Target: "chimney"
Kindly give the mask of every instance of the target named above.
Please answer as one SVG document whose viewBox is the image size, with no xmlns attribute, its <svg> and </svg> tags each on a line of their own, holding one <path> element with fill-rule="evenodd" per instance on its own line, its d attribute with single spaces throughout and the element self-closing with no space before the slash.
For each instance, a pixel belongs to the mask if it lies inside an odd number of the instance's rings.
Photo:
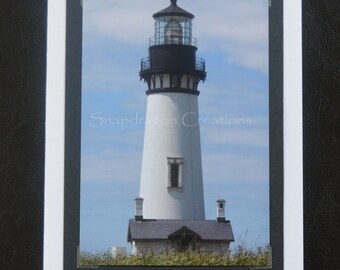
<svg viewBox="0 0 340 270">
<path fill-rule="evenodd" d="M 225 200 L 221 199 L 220 199 L 216 201 L 217 205 L 217 221 L 218 223 L 222 223 L 225 222 Z"/>
<path fill-rule="evenodd" d="M 140 197 L 139 197 L 135 198 L 136 207 L 135 210 L 135 220 L 138 221 L 143 221 L 143 201 L 144 199 Z"/>
</svg>

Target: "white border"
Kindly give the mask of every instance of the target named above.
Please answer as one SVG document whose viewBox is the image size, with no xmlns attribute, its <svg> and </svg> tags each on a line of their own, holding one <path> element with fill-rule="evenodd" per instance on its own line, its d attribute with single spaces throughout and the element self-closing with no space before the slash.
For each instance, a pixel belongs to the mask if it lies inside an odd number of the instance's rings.
<svg viewBox="0 0 340 270">
<path fill-rule="evenodd" d="M 65 70 L 66 12 L 66 0 L 48 0 L 47 67 L 46 122 L 45 190 L 44 235 L 44 270 L 63 270 L 64 208 L 64 173 L 65 111 Z M 302 128 L 302 51 L 301 12 L 301 0 L 284 0 L 284 128 L 284 241 L 284 270 L 303 270 L 303 207 Z"/>
<path fill-rule="evenodd" d="M 284 267 L 285 270 L 300 270 L 304 268 L 303 263 L 303 165 L 303 139 L 302 135 L 303 127 L 302 123 L 303 119 L 302 110 L 302 17 L 301 0 L 285 0 L 284 3 Z"/>
<path fill-rule="evenodd" d="M 43 269 L 48 270 L 63 270 L 63 260 L 64 252 L 63 248 L 64 232 L 64 162 L 65 122 L 65 80 L 66 48 L 66 0 L 48 0 L 48 7 L 47 46 L 47 55 L 46 110 L 46 132 L 45 155 L 45 193 L 44 216 L 44 248 Z"/>
</svg>

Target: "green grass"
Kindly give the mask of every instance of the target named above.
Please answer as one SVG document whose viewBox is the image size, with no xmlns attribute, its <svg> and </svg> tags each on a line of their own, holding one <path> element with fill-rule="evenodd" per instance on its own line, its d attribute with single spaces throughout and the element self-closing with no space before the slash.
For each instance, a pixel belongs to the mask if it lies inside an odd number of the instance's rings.
<svg viewBox="0 0 340 270">
<path fill-rule="evenodd" d="M 228 257 L 216 254 L 204 254 L 188 252 L 174 252 L 158 255 L 153 254 L 133 256 L 129 255 L 119 256 L 114 259 L 109 251 L 102 253 L 93 254 L 81 252 L 80 257 L 80 266 L 131 266 L 135 265 L 144 266 L 216 266 L 270 266 L 270 247 L 263 248 L 251 249 L 243 245 L 239 245 L 236 249 L 232 250 Z"/>
</svg>

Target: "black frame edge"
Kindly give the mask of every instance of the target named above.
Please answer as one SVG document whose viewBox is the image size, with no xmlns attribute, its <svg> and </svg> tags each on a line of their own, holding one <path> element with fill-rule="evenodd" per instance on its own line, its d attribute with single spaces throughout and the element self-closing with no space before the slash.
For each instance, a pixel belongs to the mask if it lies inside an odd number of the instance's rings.
<svg viewBox="0 0 340 270">
<path fill-rule="evenodd" d="M 272 265 L 275 270 L 284 270 L 284 237 L 283 233 L 284 227 L 283 223 L 284 191 L 284 165 L 283 160 L 284 156 L 283 103 L 283 70 L 284 66 L 283 57 L 283 0 L 271 1 L 271 5 L 269 9 L 269 101 L 270 112 L 269 116 L 270 130 L 269 128 L 270 161 L 269 168 L 270 174 L 270 243 L 273 248 L 272 255 Z"/>
<path fill-rule="evenodd" d="M 119 266 L 77 267 L 79 236 L 80 206 L 80 147 L 81 115 L 81 85 L 82 9 L 79 1 L 67 0 L 67 24 L 66 47 L 66 92 L 65 141 L 65 201 L 64 214 L 65 218 L 64 235 L 64 270 L 79 269 L 88 270 L 96 268 L 110 270 L 146 268 L 194 269 L 198 267 L 171 267 Z M 283 270 L 283 0 L 272 1 L 269 11 L 269 88 L 270 101 L 269 105 L 270 111 L 270 182 L 270 243 L 273 248 L 272 257 L 272 267 L 254 267 L 259 270 L 264 269 Z M 242 267 L 228 266 L 227 268 L 235 270 L 245 270 L 255 268 L 247 266 Z M 198 266 L 202 269 L 207 268 L 215 270 L 227 267 L 210 267 Z"/>
<path fill-rule="evenodd" d="M 65 163 L 64 210 L 64 270 L 77 269 L 78 253 L 78 245 L 80 238 L 79 234 L 80 216 L 80 169 L 81 147 L 81 97 L 82 43 L 82 8 L 80 0 L 67 0 L 66 23 L 66 80 L 65 85 L 66 91 L 65 100 Z"/>
</svg>

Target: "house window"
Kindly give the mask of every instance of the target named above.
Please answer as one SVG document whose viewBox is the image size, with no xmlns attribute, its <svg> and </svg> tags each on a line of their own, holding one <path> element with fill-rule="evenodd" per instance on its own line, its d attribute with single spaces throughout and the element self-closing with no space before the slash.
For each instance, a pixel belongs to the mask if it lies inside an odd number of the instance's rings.
<svg viewBox="0 0 340 270">
<path fill-rule="evenodd" d="M 181 158 L 172 158 L 168 157 L 168 189 L 182 189 L 183 185 L 182 181 L 183 177 L 183 159 Z"/>
</svg>

